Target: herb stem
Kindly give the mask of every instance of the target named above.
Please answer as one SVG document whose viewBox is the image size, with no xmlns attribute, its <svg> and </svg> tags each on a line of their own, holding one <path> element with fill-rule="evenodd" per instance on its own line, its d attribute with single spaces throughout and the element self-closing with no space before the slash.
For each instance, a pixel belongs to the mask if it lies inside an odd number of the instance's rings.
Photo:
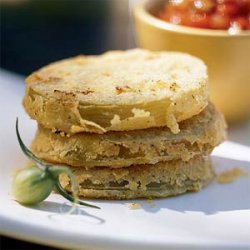
<svg viewBox="0 0 250 250">
<path fill-rule="evenodd" d="M 100 207 L 86 203 L 78 199 L 77 196 L 78 187 L 76 183 L 75 178 L 72 172 L 67 166 L 53 165 L 49 164 L 46 162 L 38 158 L 26 147 L 21 138 L 18 128 L 18 117 L 16 120 L 16 132 L 18 141 L 23 152 L 35 165 L 37 167 L 41 170 L 43 171 L 43 173 L 40 178 L 33 183 L 37 183 L 42 181 L 47 178 L 46 177 L 46 176 L 52 180 L 53 180 L 55 186 L 59 194 L 60 194 L 66 199 L 72 202 L 73 204 L 73 208 L 69 211 L 72 212 L 75 208 L 76 204 L 78 204 L 94 208 L 100 209 Z M 60 174 L 64 174 L 63 173 L 67 175 L 68 176 L 70 180 L 72 193 L 73 195 L 67 193 L 63 188 L 60 183 L 58 178 Z"/>
<path fill-rule="evenodd" d="M 66 199 L 72 202 L 76 202 L 78 204 L 94 208 L 100 209 L 100 207 L 86 203 L 78 199 L 75 200 L 74 197 L 69 194 L 64 190 L 59 182 L 55 182 L 57 183 L 55 185 L 58 192 L 59 193 Z"/>
</svg>

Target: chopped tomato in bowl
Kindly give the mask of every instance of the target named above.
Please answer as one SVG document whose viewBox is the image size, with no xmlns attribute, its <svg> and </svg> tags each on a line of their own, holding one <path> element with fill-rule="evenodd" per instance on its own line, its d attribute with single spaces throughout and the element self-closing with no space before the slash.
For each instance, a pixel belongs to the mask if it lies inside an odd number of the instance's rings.
<svg viewBox="0 0 250 250">
<path fill-rule="evenodd" d="M 241 30 L 250 30 L 250 0 L 168 0 L 164 5 L 162 9 L 158 12 L 157 16 L 161 19 L 171 23 L 181 25 L 199 28 L 212 29 L 228 30 L 232 29 Z"/>
</svg>

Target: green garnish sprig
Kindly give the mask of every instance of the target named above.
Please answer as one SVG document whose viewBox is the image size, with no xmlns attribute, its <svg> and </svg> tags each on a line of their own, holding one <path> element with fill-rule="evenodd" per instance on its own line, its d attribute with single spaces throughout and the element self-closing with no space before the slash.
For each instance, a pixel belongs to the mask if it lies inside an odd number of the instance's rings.
<svg viewBox="0 0 250 250">
<path fill-rule="evenodd" d="M 60 194 L 66 199 L 73 202 L 73 209 L 78 204 L 94 208 L 101 209 L 94 205 L 88 204 L 77 198 L 77 187 L 76 182 L 74 176 L 72 172 L 68 167 L 64 166 L 56 165 L 52 165 L 38 158 L 26 147 L 21 138 L 18 128 L 18 117 L 16 120 L 16 133 L 19 144 L 23 152 L 34 164 L 34 166 L 25 168 L 18 171 L 14 177 L 12 184 L 12 193 L 16 199 L 20 204 L 27 205 L 33 205 L 43 201 L 50 195 L 54 187 L 55 187 L 59 194 Z M 59 181 L 59 174 L 66 174 L 70 179 L 72 195 L 66 192 L 61 185 Z"/>
</svg>

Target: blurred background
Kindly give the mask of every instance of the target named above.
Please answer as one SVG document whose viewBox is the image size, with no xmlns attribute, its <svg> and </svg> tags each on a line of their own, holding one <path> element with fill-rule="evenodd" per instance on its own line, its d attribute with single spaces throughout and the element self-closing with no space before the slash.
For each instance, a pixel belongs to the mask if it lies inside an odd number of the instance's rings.
<svg viewBox="0 0 250 250">
<path fill-rule="evenodd" d="M 129 10 L 131 5 L 138 1 L 120 0 L 0 0 L 1 22 L 0 20 L 1 40 L 1 67 L 8 70 L 21 74 L 26 75 L 39 68 L 53 61 L 64 58 L 80 54 L 98 54 L 110 49 L 125 49 L 135 47 L 135 43 L 132 28 L 132 23 Z"/>
</svg>

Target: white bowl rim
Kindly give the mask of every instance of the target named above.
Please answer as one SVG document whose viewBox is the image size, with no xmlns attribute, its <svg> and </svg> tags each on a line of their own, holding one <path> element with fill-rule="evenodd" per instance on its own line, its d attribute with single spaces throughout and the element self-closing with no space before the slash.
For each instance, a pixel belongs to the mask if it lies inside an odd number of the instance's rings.
<svg viewBox="0 0 250 250">
<path fill-rule="evenodd" d="M 176 25 L 160 19 L 151 14 L 146 8 L 146 4 L 150 1 L 146 1 L 144 2 L 136 5 L 134 9 L 134 13 L 139 16 L 146 22 L 151 25 L 161 29 L 163 30 L 170 31 L 177 33 L 181 33 L 191 35 L 204 36 L 225 37 L 231 38 L 242 37 L 250 37 L 250 30 L 245 31 L 247 30 L 242 31 L 239 33 L 235 34 L 231 34 L 226 30 L 221 30 L 207 29 L 197 28 L 180 25 Z"/>
</svg>

